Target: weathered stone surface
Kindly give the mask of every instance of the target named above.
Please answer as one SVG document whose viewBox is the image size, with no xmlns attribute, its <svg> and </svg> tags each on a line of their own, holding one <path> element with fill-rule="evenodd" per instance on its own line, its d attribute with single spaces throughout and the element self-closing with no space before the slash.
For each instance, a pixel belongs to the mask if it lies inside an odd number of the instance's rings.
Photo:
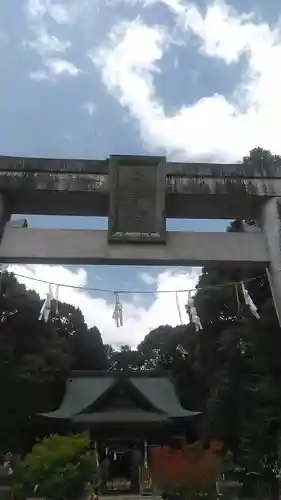
<svg viewBox="0 0 281 500">
<path fill-rule="evenodd" d="M 167 245 L 145 245 L 137 242 L 132 245 L 126 245 L 118 243 L 110 244 L 107 239 L 107 231 L 67 229 L 42 229 L 28 228 L 22 229 L 6 227 L 0 249 L 0 262 L 35 263 L 84 264 L 127 265 L 145 265 L 200 266 L 206 264 L 225 266 L 263 267 L 269 264 L 268 250 L 265 237 L 262 233 L 208 233 L 186 232 L 167 232 Z"/>
<path fill-rule="evenodd" d="M 234 164 L 198 163 L 174 162 L 167 162 L 166 167 L 167 175 L 186 177 L 240 177 L 248 178 L 250 177 L 281 178 L 281 165 L 276 161 L 271 161 L 264 164 L 261 161 L 260 164 L 248 162 L 247 164 L 242 163 Z M 64 159 L 42 158 L 27 158 L 4 156 L 0 156 L 0 170 L 20 171 L 63 172 L 109 174 L 109 159 L 100 160 L 84 159 Z M 131 158 L 148 158 L 151 160 L 156 157 L 151 156 L 147 157 L 135 156 Z"/>
<path fill-rule="evenodd" d="M 40 172 L 26 171 L 0 171 L 0 191 L 15 190 L 38 190 L 61 191 L 91 191 L 104 190 L 108 191 L 108 187 L 107 183 L 108 179 L 108 175 L 99 174 L 67 173 Z"/>
<path fill-rule="evenodd" d="M 238 195 L 261 196 L 275 196 L 280 193 L 281 195 L 281 178 L 272 178 L 262 179 L 258 177 L 254 179 L 245 177 L 241 178 L 223 177 L 210 177 L 166 176 L 166 192 L 169 193 L 179 194 L 222 195 Z"/>
<path fill-rule="evenodd" d="M 242 163 L 232 164 L 204 163 L 181 163 L 171 162 L 167 163 L 167 175 L 194 177 L 237 177 L 247 178 L 266 177 L 272 177 L 276 178 L 281 177 L 281 165 L 277 161 L 273 161 L 266 164 L 249 162 L 246 164 Z"/>
<path fill-rule="evenodd" d="M 109 216 L 109 199 L 109 160 L 64 160 L 0 157 L 0 192 L 7 193 L 13 213 L 32 214 L 88 215 Z M 247 164 L 228 165 L 200 163 L 166 163 L 165 168 L 166 174 L 165 179 L 166 203 L 166 216 L 172 218 L 255 218 L 264 199 L 281 196 L 281 170 L 279 164 L 274 163 L 267 166 Z M 157 161 L 157 157 L 138 157 L 128 157 L 134 166 L 141 162 L 147 162 L 151 165 Z"/>
<path fill-rule="evenodd" d="M 0 156 L 0 170 L 26 172 L 56 172 L 60 173 L 64 172 L 83 173 L 108 174 L 108 159 L 102 160 L 80 159 L 64 159 L 42 158 L 32 158 L 24 157 L 26 158 L 4 156 Z"/>
<path fill-rule="evenodd" d="M 109 183 L 107 174 L 76 173 L 66 173 L 19 171 L 14 171 L 0 170 L 0 190 L 4 191 L 11 190 L 26 190 L 73 191 L 94 191 L 98 190 L 108 194 L 109 191 Z M 200 177 L 166 176 L 166 193 L 173 195 L 180 194 L 223 195 L 276 196 L 281 195 L 281 179 L 273 178 L 263 180 L 259 178 L 255 179 L 240 178 L 222 178 Z"/>
<path fill-rule="evenodd" d="M 166 225 L 165 208 L 165 164 L 162 158 L 143 157 L 139 158 L 131 157 L 111 156 L 109 181 L 110 191 L 110 199 L 108 237 L 109 241 L 151 242 L 155 243 L 160 242 L 165 242 Z"/>
</svg>

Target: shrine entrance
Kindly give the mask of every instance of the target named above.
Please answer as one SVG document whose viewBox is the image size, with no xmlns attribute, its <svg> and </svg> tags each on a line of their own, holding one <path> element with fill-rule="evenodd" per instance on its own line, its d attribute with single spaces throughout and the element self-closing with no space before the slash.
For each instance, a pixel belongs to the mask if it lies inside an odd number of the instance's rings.
<svg viewBox="0 0 281 500">
<path fill-rule="evenodd" d="M 268 165 L 254 163 L 242 164 L 170 163 L 164 157 L 146 156 L 122 156 L 114 155 L 105 160 L 67 160 L 0 157 L 0 262 L 5 263 L 114 264 L 197 266 L 212 264 L 231 267 L 252 266 L 267 269 L 278 318 L 281 323 L 281 166 L 275 161 Z M 13 213 L 30 214 L 90 216 L 108 216 L 108 230 L 36 229 L 7 224 Z M 214 233 L 166 232 L 166 217 L 172 218 L 239 219 L 253 219 L 259 221 L 259 229 L 254 232 Z"/>
<path fill-rule="evenodd" d="M 266 269 L 279 321 L 281 325 L 281 166 L 273 160 L 271 165 L 256 164 L 236 165 L 193 163 L 169 163 L 164 157 L 146 156 L 114 156 L 102 161 L 43 159 L 0 157 L 0 263 L 31 263 L 77 265 L 97 264 L 132 265 L 199 266 L 209 265 Z M 157 388 L 153 395 L 141 394 L 149 407 L 117 410 L 115 401 L 113 407 L 96 407 L 91 400 L 84 401 L 81 409 L 67 404 L 68 413 L 62 411 L 63 405 L 56 411 L 40 417 L 62 422 L 66 425 L 91 430 L 92 442 L 101 447 L 104 434 L 103 448 L 112 448 L 112 453 L 123 458 L 128 451 L 126 446 L 127 438 L 118 443 L 111 440 L 117 435 L 132 434 L 142 443 L 143 459 L 146 464 L 145 450 L 148 442 L 155 444 L 155 435 L 160 434 L 156 440 L 161 442 L 161 436 L 178 435 L 186 439 L 186 435 L 181 426 L 185 421 L 185 429 L 190 428 L 194 413 L 177 406 L 162 407 Z M 78 216 L 108 216 L 108 231 L 68 229 L 36 229 L 9 223 L 13 214 L 71 215 Z M 254 232 L 243 226 L 240 232 L 220 233 L 169 232 L 166 228 L 166 218 L 185 219 L 234 219 L 259 221 Z M 122 474 L 126 476 L 128 469 L 124 465 Z M 102 393 L 94 401 L 100 404 Z M 90 381 L 92 397 L 94 380 Z M 150 379 L 147 387 L 154 385 Z M 84 372 L 80 379 L 87 379 Z"/>
<path fill-rule="evenodd" d="M 129 493 L 136 494 L 147 492 L 152 488 L 149 470 L 149 449 L 158 445 L 168 445 L 177 439 L 182 444 L 196 439 L 200 421 L 201 413 L 184 409 L 180 402 L 175 389 L 174 381 L 167 372 L 131 372 L 123 373 L 111 371 L 105 372 L 74 371 L 67 382 L 64 398 L 59 408 L 54 411 L 37 416 L 43 421 L 51 422 L 53 427 L 64 433 L 82 430 L 89 430 L 92 447 L 98 452 L 101 475 L 101 482 L 100 489 L 103 494 Z"/>
</svg>

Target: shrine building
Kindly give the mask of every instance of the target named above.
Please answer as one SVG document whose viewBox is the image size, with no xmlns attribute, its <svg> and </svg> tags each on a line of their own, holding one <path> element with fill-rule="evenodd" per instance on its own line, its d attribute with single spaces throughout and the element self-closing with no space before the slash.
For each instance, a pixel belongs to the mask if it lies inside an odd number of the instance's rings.
<svg viewBox="0 0 281 500">
<path fill-rule="evenodd" d="M 180 446 L 185 443 L 193 441 L 197 438 L 201 412 L 184 409 L 177 395 L 174 382 L 167 372 L 148 371 L 138 372 L 86 371 L 77 371 L 72 373 L 67 382 L 65 394 L 60 407 L 52 412 L 41 414 L 44 418 L 49 420 L 59 432 L 75 432 L 89 429 L 92 444 L 98 450 L 101 460 L 107 455 L 111 457 L 111 477 L 112 483 L 117 478 L 128 484 L 127 489 L 131 490 L 130 474 L 131 454 L 134 449 L 138 449 L 142 457 L 142 463 L 147 462 L 149 446 L 162 445 L 176 443 Z"/>
</svg>

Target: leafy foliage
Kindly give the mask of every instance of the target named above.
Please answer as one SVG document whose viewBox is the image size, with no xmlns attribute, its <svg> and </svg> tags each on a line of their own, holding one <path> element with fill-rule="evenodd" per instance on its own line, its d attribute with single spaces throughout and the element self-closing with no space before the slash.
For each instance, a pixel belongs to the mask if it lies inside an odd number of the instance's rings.
<svg viewBox="0 0 281 500">
<path fill-rule="evenodd" d="M 103 369 L 107 367 L 107 362 L 104 348 L 100 334 L 97 329 L 87 329 L 83 316 L 80 310 L 68 304 L 60 303 L 59 308 L 60 315 L 56 316 L 54 307 L 52 318 L 47 324 L 38 320 L 39 313 L 42 303 L 38 295 L 32 291 L 27 291 L 23 285 L 19 284 L 13 275 L 5 272 L 1 276 L 0 316 L 0 441 L 3 451 L 18 451 L 23 452 L 31 448 L 35 438 L 40 436 L 44 429 L 37 424 L 36 413 L 50 411 L 59 405 L 64 393 L 66 377 L 72 369 Z"/>
<path fill-rule="evenodd" d="M 30 453 L 26 455 L 16 471 L 13 481 L 13 492 L 16 498 L 24 498 L 34 496 L 35 491 L 37 496 L 59 500 L 64 498 L 73 499 L 77 499 L 84 489 L 85 483 L 90 480 L 97 467 L 97 463 L 95 452 L 91 451 L 89 447 L 89 440 L 87 434 L 81 434 L 72 436 L 63 436 L 53 435 L 36 444 Z"/>
<path fill-rule="evenodd" d="M 208 449 L 204 449 L 201 442 L 196 442 L 190 445 L 186 445 L 180 450 L 172 450 L 167 447 L 151 447 L 150 454 L 151 471 L 153 480 L 157 486 L 167 490 L 176 489 L 182 493 L 182 497 L 191 499 L 197 497 L 199 494 L 216 492 L 216 483 L 221 473 L 221 457 L 218 455 L 222 448 L 222 443 L 212 441 Z"/>
</svg>

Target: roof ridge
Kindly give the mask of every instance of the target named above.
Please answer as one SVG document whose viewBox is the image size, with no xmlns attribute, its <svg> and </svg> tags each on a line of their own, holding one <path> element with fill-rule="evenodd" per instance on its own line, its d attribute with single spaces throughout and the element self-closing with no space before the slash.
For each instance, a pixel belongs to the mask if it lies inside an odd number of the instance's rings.
<svg viewBox="0 0 281 500">
<path fill-rule="evenodd" d="M 119 378 L 123 377 L 134 378 L 143 378 L 141 377 L 150 378 L 166 378 L 168 379 L 172 377 L 172 372 L 163 370 L 159 371 L 144 370 L 142 371 L 126 370 L 122 371 L 100 370 L 74 370 L 69 374 L 68 378 Z"/>
</svg>

